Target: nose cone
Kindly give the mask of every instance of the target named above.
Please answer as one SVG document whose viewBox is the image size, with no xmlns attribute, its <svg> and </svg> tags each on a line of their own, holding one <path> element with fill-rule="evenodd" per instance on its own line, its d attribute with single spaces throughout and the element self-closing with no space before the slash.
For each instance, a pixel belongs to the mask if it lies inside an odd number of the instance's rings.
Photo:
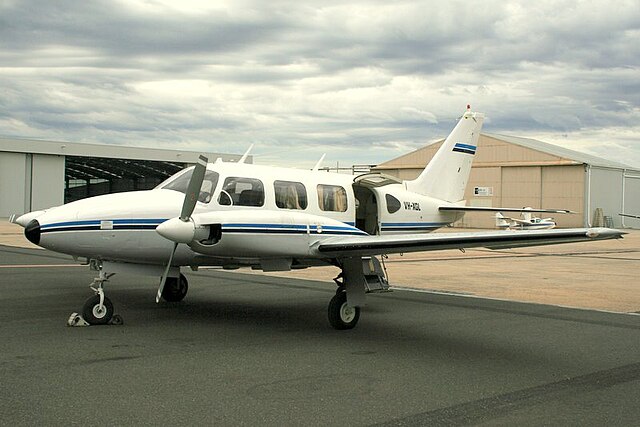
<svg viewBox="0 0 640 427">
<path fill-rule="evenodd" d="M 38 210 L 40 211 L 35 211 L 27 213 L 18 217 L 14 222 L 26 228 L 26 227 L 32 220 L 41 215 L 46 211 L 42 210 Z"/>
<path fill-rule="evenodd" d="M 25 236 L 28 240 L 34 244 L 39 245 L 41 234 L 41 228 L 39 222 L 34 219 L 29 222 L 25 228 L 25 233 L 24 231 Z"/>
</svg>

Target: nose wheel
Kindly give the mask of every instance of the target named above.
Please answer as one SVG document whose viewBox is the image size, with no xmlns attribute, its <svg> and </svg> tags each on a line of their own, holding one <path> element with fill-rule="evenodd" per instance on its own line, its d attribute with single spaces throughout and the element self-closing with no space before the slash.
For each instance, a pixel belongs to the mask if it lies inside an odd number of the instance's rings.
<svg viewBox="0 0 640 427">
<path fill-rule="evenodd" d="M 103 302 L 100 301 L 100 295 L 96 294 L 87 300 L 84 305 L 82 311 L 82 316 L 86 322 L 92 325 L 101 325 L 109 323 L 113 319 L 114 310 L 113 305 L 109 298 L 103 296 Z"/>
<path fill-rule="evenodd" d="M 90 286 L 95 294 L 86 301 L 83 306 L 81 316 L 77 313 L 72 313 L 67 323 L 70 326 L 79 326 L 98 325 L 113 324 L 118 325 L 122 324 L 122 318 L 118 315 L 114 315 L 114 308 L 113 304 L 109 298 L 104 295 L 104 284 L 114 273 L 106 274 L 100 266 L 98 277 L 94 279 Z"/>
</svg>

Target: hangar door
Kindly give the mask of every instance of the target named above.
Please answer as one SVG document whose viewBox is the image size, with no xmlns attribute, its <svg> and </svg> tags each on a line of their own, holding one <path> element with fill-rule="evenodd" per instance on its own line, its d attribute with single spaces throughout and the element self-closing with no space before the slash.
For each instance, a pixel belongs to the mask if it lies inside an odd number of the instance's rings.
<svg viewBox="0 0 640 427">
<path fill-rule="evenodd" d="M 541 181 L 541 167 L 536 166 L 530 167 L 502 167 L 502 180 L 501 184 L 502 192 L 502 206 L 520 208 L 524 207 L 541 208 L 541 192 L 542 188 Z"/>
<path fill-rule="evenodd" d="M 129 159 L 103 158 L 67 156 L 64 169 L 65 181 L 64 202 L 67 203 L 84 198 L 104 194 L 127 191 L 151 189 L 170 176 L 184 168 L 186 164 L 166 161 L 135 160 Z"/>
<path fill-rule="evenodd" d="M 546 166 L 542 167 L 541 208 L 552 209 L 566 209 L 575 212 L 574 214 L 561 214 L 543 215 L 546 216 L 552 216 L 557 223 L 558 227 L 582 227 L 584 223 L 584 199 L 585 185 L 584 187 L 585 173 L 584 167 L 581 163 L 580 165 L 560 166 Z"/>
</svg>

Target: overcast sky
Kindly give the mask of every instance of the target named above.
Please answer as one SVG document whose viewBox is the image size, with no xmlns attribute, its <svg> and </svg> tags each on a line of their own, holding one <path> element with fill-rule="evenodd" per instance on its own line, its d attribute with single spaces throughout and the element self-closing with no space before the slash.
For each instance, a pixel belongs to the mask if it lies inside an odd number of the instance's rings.
<svg viewBox="0 0 640 427">
<path fill-rule="evenodd" d="M 483 131 L 539 139 L 639 167 L 640 163 L 640 1 L 373 1 L 221 1 L 163 0 L 82 1 L 0 0 L 0 136 L 239 153 L 254 143 L 255 163 L 310 166 L 325 152 L 327 165 L 376 164 L 414 150 L 449 132 L 468 104 L 487 115 Z"/>
</svg>

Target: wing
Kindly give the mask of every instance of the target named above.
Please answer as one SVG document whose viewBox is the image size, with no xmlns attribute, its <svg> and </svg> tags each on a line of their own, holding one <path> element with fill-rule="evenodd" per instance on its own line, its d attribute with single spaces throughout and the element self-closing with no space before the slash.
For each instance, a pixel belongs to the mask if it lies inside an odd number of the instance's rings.
<svg viewBox="0 0 640 427">
<path fill-rule="evenodd" d="M 446 206 L 439 206 L 439 211 L 469 212 L 518 212 L 541 213 L 561 213 L 566 214 L 577 213 L 572 211 L 564 209 L 542 209 L 520 208 L 511 208 L 491 207 L 469 206 L 462 206 L 448 205 Z"/>
<path fill-rule="evenodd" d="M 531 224 L 531 222 L 516 218 L 510 218 L 510 220 L 518 224 L 522 224 L 524 223 Z"/>
<path fill-rule="evenodd" d="M 441 233 L 383 236 L 341 236 L 329 238 L 313 244 L 312 249 L 317 255 L 336 258 L 358 256 L 370 256 L 393 253 L 400 253 L 481 247 L 492 249 L 499 249 L 567 243 L 621 238 L 625 232 L 606 228 L 576 228 L 572 229 L 509 231 L 470 232 L 460 233 Z"/>
<path fill-rule="evenodd" d="M 640 217 L 639 215 L 635 215 L 623 213 L 619 213 L 618 215 L 620 216 L 633 218 L 640 219 Z"/>
</svg>

